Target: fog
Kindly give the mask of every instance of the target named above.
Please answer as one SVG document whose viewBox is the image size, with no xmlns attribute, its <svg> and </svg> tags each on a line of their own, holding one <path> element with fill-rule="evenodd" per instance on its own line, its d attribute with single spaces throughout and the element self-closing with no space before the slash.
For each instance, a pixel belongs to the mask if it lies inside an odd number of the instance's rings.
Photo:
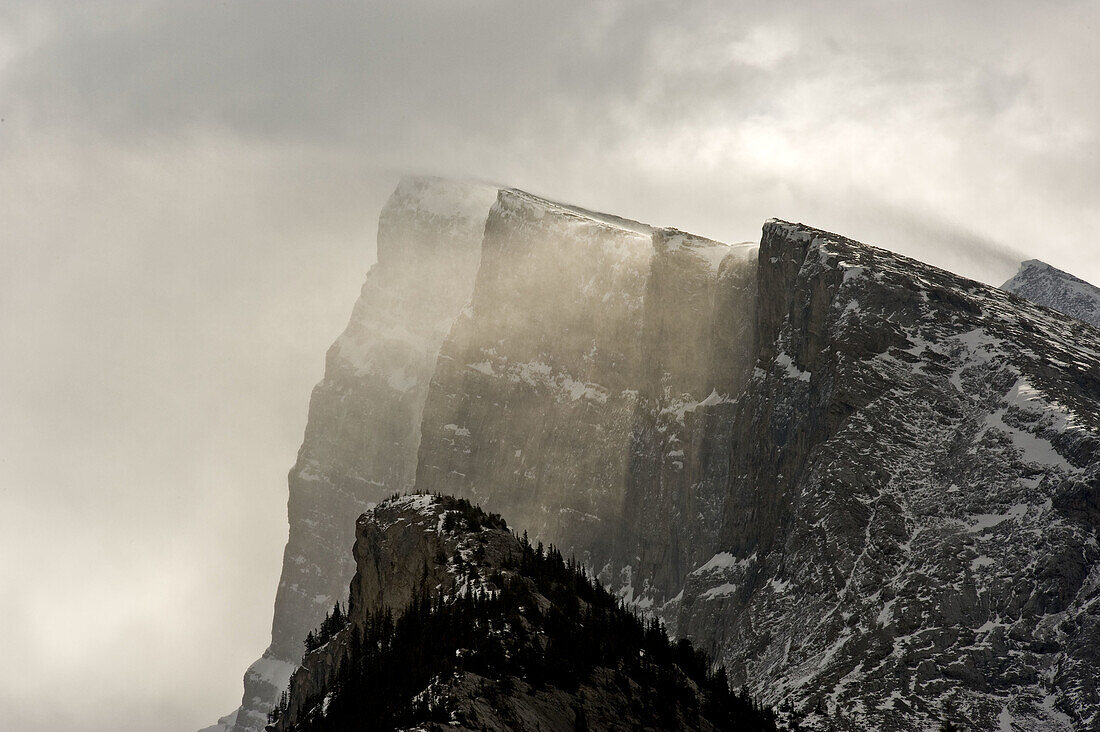
<svg viewBox="0 0 1100 732">
<path fill-rule="evenodd" d="M 242 671 L 266 646 L 286 526 L 286 475 L 300 443 L 311 386 L 321 377 L 325 350 L 343 327 L 371 261 L 378 210 L 403 171 L 472 177 L 729 242 L 755 239 L 767 217 L 804 221 L 999 285 L 1023 258 L 1036 257 L 1100 284 L 1100 192 L 1097 3 L 841 2 L 826 4 L 709 2 L 387 3 L 32 1 L 0 2 L 0 618 L 0 695 L 7 728 L 21 730 L 194 730 L 240 704 Z"/>
</svg>

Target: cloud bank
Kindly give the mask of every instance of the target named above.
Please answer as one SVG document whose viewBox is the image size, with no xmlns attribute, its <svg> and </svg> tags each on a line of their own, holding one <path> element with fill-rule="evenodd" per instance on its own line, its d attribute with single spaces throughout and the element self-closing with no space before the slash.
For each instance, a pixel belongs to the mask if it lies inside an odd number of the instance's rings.
<svg viewBox="0 0 1100 732">
<path fill-rule="evenodd" d="M 1096 3 L 722 2 L 341 2 L 0 2 L 0 363 L 0 557 L 0 642 L 8 651 L 0 694 L 16 729 L 192 729 L 238 704 L 241 672 L 264 646 L 285 530 L 285 475 L 300 439 L 310 387 L 320 377 L 325 349 L 342 327 L 373 252 L 374 218 L 400 172 L 474 177 L 732 242 L 754 239 L 769 216 L 804 221 L 996 284 L 1010 276 L 1020 258 L 1036 257 L 1100 283 L 1099 192 Z"/>
</svg>

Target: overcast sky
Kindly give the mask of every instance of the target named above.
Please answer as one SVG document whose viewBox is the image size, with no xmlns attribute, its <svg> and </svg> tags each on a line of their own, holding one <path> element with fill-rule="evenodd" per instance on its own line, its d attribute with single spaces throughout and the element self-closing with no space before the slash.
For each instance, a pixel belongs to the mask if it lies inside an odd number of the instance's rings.
<svg viewBox="0 0 1100 732">
<path fill-rule="evenodd" d="M 1098 2 L 558 2 L 387 2 L 0 0 L 0 649 L 0 700 L 5 728 L 21 730 L 195 730 L 240 704 L 242 671 L 266 646 L 285 530 L 286 475 L 301 440 L 311 386 L 321 377 L 325 349 L 343 327 L 373 255 L 376 214 L 401 171 L 475 177 L 727 241 L 754 240 L 767 217 L 805 221 L 999 285 L 1023 258 L 1037 257 L 1100 284 L 1100 51 Z"/>
</svg>

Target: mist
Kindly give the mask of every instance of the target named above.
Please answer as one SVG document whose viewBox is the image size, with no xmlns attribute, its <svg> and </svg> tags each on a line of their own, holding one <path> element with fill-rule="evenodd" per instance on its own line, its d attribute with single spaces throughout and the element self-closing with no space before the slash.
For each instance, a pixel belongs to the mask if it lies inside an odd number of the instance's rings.
<svg viewBox="0 0 1100 732">
<path fill-rule="evenodd" d="M 286 527 L 287 476 L 302 436 L 311 388 L 322 376 L 325 351 L 343 329 L 374 254 L 378 211 L 404 172 L 474 178 L 727 242 L 755 240 L 768 217 L 806 222 L 998 285 L 1023 259 L 1035 258 L 1100 283 L 1098 130 L 1096 4 L 842 2 L 809 8 L 793 3 L 570 2 L 521 5 L 475 0 L 453 3 L 148 2 L 0 2 L 0 498 L 0 643 L 7 651 L 0 691 L 10 729 L 187 730 L 205 726 L 240 703 L 242 672 L 267 644 Z"/>
</svg>

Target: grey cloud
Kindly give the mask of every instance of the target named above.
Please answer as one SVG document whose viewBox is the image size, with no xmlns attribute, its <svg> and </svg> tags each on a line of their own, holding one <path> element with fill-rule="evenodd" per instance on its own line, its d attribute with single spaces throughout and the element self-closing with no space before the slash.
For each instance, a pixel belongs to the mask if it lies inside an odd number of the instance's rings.
<svg viewBox="0 0 1100 732">
<path fill-rule="evenodd" d="M 469 133 L 507 123 L 493 113 L 540 113 L 539 104 L 563 86 L 580 85 L 582 92 L 615 93 L 611 86 L 585 69 L 601 68 L 618 83 L 631 65 L 615 62 L 614 44 L 586 43 L 580 28 L 582 4 L 531 5 L 524 8 L 485 3 L 284 4 L 274 12 L 266 2 L 167 4 L 140 12 L 129 24 L 102 27 L 70 17 L 61 23 L 56 39 L 19 63 L 11 86 L 44 124 L 58 123 L 130 140 L 136 135 L 175 132 L 195 125 L 221 127 L 234 133 L 326 143 L 360 140 L 369 135 L 397 135 L 430 111 L 433 126 L 465 127 Z"/>
<path fill-rule="evenodd" d="M 375 217 L 398 173 L 410 171 L 474 177 L 728 241 L 753 240 L 769 216 L 803 221 L 996 283 L 1022 258 L 1037 257 L 1098 283 L 1100 101 L 1094 93 L 1100 50 L 1090 37 L 1100 19 L 1095 3 L 953 2 L 660 2 L 269 2 L 0 1 L 0 341 L 0 495 L 13 506 L 0 520 L 0 557 L 38 556 L 34 568 L 7 558 L 0 565 L 0 646 L 10 649 L 5 704 L 22 727 L 181 729 L 210 722 L 234 704 L 242 670 L 262 649 L 284 532 L 285 481 L 327 345 L 341 328 L 372 255 Z M 80 584 L 66 591 L 90 612 L 78 619 L 49 611 L 75 556 L 87 558 Z M 72 708 L 42 712 L 51 673 L 74 687 Z M 103 674 L 104 654 L 134 641 L 129 628 L 139 628 L 143 647 Z"/>
</svg>

